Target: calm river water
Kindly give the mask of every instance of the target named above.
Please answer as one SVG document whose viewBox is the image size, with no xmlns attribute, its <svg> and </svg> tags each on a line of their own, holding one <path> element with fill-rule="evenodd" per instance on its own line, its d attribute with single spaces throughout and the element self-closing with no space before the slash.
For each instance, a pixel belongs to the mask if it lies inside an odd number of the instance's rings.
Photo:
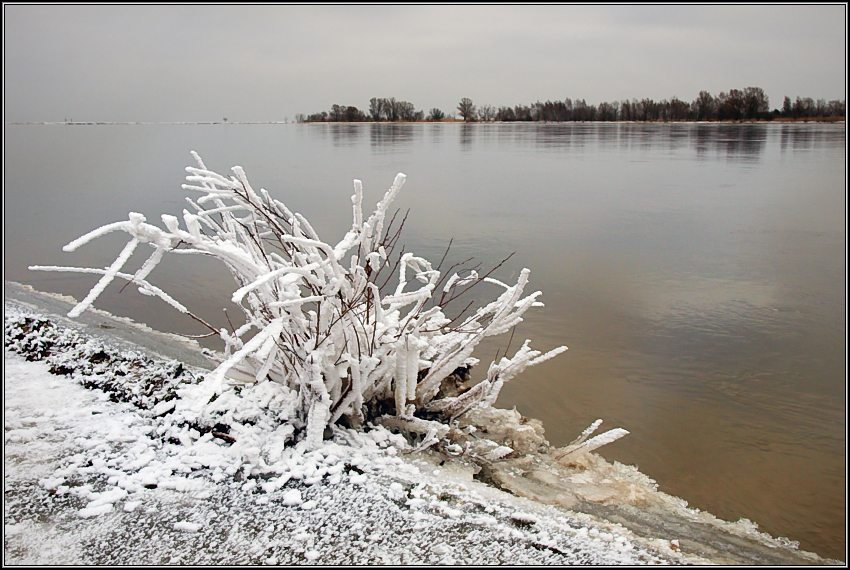
<svg viewBox="0 0 850 570">
<path fill-rule="evenodd" d="M 83 298 L 95 277 L 27 271 L 28 264 L 108 266 L 127 240 L 113 234 L 70 255 L 61 246 L 92 229 L 138 210 L 155 223 L 163 212 L 179 214 L 184 206 L 181 184 L 194 149 L 219 173 L 241 164 L 252 181 L 306 216 L 328 242 L 340 239 L 350 224 L 352 178 L 363 179 L 367 204 L 375 205 L 398 171 L 409 175 L 397 205 L 410 211 L 403 240 L 409 250 L 438 262 L 452 237 L 452 261 L 472 256 L 488 267 L 515 251 L 498 276 L 513 280 L 523 267 L 531 268 L 531 290 L 542 290 L 545 307 L 530 315 L 514 337 L 514 350 L 525 337 L 542 350 L 565 343 L 571 350 L 515 379 L 503 389 L 499 404 L 543 420 L 550 442 L 562 446 L 598 417 L 632 434 L 600 451 L 608 459 L 633 464 L 658 481 L 660 489 L 727 520 L 749 517 L 766 532 L 800 541 L 802 548 L 844 560 L 846 555 L 846 165 L 845 124 L 557 124 L 229 125 L 6 125 L 5 130 L 4 219 L 4 278 Z M 220 327 L 226 324 L 222 311 L 234 287 L 226 270 L 183 256 L 159 268 L 151 280 Z M 100 308 L 162 329 L 196 334 L 204 332 L 160 302 L 113 283 L 97 304 Z M 508 339 L 499 339 L 475 353 L 486 365 Z M 479 289 L 481 299 L 498 291 Z"/>
</svg>

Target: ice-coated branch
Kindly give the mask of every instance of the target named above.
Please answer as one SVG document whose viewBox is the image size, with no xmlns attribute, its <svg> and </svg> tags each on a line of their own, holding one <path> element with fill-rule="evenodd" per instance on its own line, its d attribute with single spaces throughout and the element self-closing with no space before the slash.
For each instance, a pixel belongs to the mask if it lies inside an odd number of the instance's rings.
<svg viewBox="0 0 850 570">
<path fill-rule="evenodd" d="M 613 442 L 629 434 L 627 430 L 620 428 L 613 429 L 589 439 L 586 439 L 601 425 L 602 420 L 598 419 L 582 432 L 578 438 L 563 448 L 557 450 L 552 454 L 556 460 L 564 464 L 571 464 L 584 455 L 602 446 Z"/>
</svg>

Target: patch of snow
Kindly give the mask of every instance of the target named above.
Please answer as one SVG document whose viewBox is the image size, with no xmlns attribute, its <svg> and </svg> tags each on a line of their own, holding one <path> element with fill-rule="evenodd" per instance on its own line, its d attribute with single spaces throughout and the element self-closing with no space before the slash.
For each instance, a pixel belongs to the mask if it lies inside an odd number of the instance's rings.
<svg viewBox="0 0 850 570">
<path fill-rule="evenodd" d="M 77 513 L 79 517 L 83 518 L 87 518 L 99 516 L 108 513 L 112 512 L 113 506 L 110 502 L 105 504 L 96 505 L 80 509 Z"/>
</svg>

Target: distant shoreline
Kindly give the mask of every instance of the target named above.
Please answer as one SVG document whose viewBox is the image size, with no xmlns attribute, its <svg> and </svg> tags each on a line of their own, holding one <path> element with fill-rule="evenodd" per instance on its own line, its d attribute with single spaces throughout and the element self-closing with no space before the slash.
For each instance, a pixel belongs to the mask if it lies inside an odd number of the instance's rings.
<svg viewBox="0 0 850 570">
<path fill-rule="evenodd" d="M 582 123 L 591 122 L 605 124 L 623 123 L 656 124 L 672 123 L 681 124 L 730 124 L 753 123 L 842 123 L 846 121 L 845 117 L 809 117 L 807 118 L 778 118 L 767 120 L 758 119 L 705 121 L 664 121 L 660 120 L 646 121 L 479 121 L 467 122 L 457 119 L 449 119 L 437 121 L 381 121 L 377 123 L 373 121 L 358 121 L 354 122 L 338 121 L 308 121 L 304 122 L 284 121 L 196 121 L 130 121 L 124 122 L 102 121 L 41 121 L 5 122 L 4 125 L 35 125 L 98 126 L 123 125 L 273 125 L 296 124 L 419 124 L 451 123 L 482 124 L 553 123 L 551 124 Z"/>
</svg>

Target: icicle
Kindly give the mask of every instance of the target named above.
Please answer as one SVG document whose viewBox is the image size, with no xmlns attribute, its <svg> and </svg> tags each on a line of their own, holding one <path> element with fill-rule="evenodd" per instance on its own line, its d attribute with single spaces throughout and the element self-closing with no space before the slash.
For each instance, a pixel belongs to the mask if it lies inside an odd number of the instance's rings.
<svg viewBox="0 0 850 570">
<path fill-rule="evenodd" d="M 414 400 L 415 398 L 420 350 L 418 348 L 414 348 L 407 351 L 406 367 L 407 389 L 406 400 Z"/>
<path fill-rule="evenodd" d="M 353 209 L 353 229 L 359 232 L 362 230 L 363 223 L 362 204 L 363 192 L 361 180 L 354 179 L 354 185 L 355 193 L 352 197 Z"/>
<path fill-rule="evenodd" d="M 309 385 L 312 392 L 312 400 L 307 417 L 306 444 L 308 449 L 313 450 L 321 446 L 323 439 L 323 433 L 330 415 L 331 400 L 322 380 L 322 373 L 321 366 L 316 362 L 317 356 L 315 352 L 311 357 L 312 361 L 309 365 L 310 380 Z"/>
<path fill-rule="evenodd" d="M 482 399 L 482 404 L 489 406 L 495 405 L 498 396 L 504 384 L 504 381 L 501 377 L 501 368 L 493 362 L 488 369 L 488 376 L 487 381 L 490 382 L 491 386 L 489 393 Z"/>
<path fill-rule="evenodd" d="M 587 441 L 577 446 L 569 446 L 563 451 L 557 451 L 553 454 L 556 460 L 562 463 L 567 464 L 572 463 L 580 457 L 602 446 L 613 442 L 629 434 L 627 430 L 620 428 L 616 428 L 594 437 Z"/>
<path fill-rule="evenodd" d="M 186 210 L 183 211 L 185 225 L 190 235 L 196 240 L 202 240 L 200 229 L 200 219 L 197 215 L 192 214 Z"/>
<path fill-rule="evenodd" d="M 311 404 L 307 420 L 306 445 L 308 450 L 313 450 L 319 448 L 322 443 L 324 430 L 327 424 L 327 420 L 329 416 L 330 398 L 328 394 L 324 394 Z"/>
<path fill-rule="evenodd" d="M 395 376 L 395 386 L 394 390 L 396 411 L 398 416 L 404 417 L 406 410 L 406 401 L 409 393 L 408 384 L 408 372 L 407 359 L 408 351 L 404 346 L 399 346 L 396 350 L 395 361 L 396 359 Z"/>
<path fill-rule="evenodd" d="M 585 441 L 592 433 L 594 433 L 603 422 L 603 419 L 597 419 L 587 428 L 573 441 L 566 447 L 570 447 L 578 445 Z"/>
<path fill-rule="evenodd" d="M 376 210 L 370 218 L 371 223 L 374 219 L 374 224 L 369 224 L 374 227 L 373 239 L 379 243 L 383 227 L 384 219 L 389 206 L 395 198 L 406 180 L 406 175 L 402 173 L 398 173 L 391 187 L 386 193 L 384 197 L 379 203 Z"/>
<path fill-rule="evenodd" d="M 135 238 L 129 241 L 122 251 L 100 280 L 84 299 L 69 312 L 68 316 L 72 318 L 77 317 L 99 296 L 109 283 L 113 281 L 117 273 L 127 261 L 132 254 L 139 242 Z"/>
<path fill-rule="evenodd" d="M 145 280 L 147 276 L 156 266 L 160 262 L 165 251 L 163 248 L 157 247 L 152 255 L 148 258 L 140 269 L 136 273 L 133 277 L 134 281 Z M 144 287 L 140 287 L 141 290 Z"/>
</svg>

